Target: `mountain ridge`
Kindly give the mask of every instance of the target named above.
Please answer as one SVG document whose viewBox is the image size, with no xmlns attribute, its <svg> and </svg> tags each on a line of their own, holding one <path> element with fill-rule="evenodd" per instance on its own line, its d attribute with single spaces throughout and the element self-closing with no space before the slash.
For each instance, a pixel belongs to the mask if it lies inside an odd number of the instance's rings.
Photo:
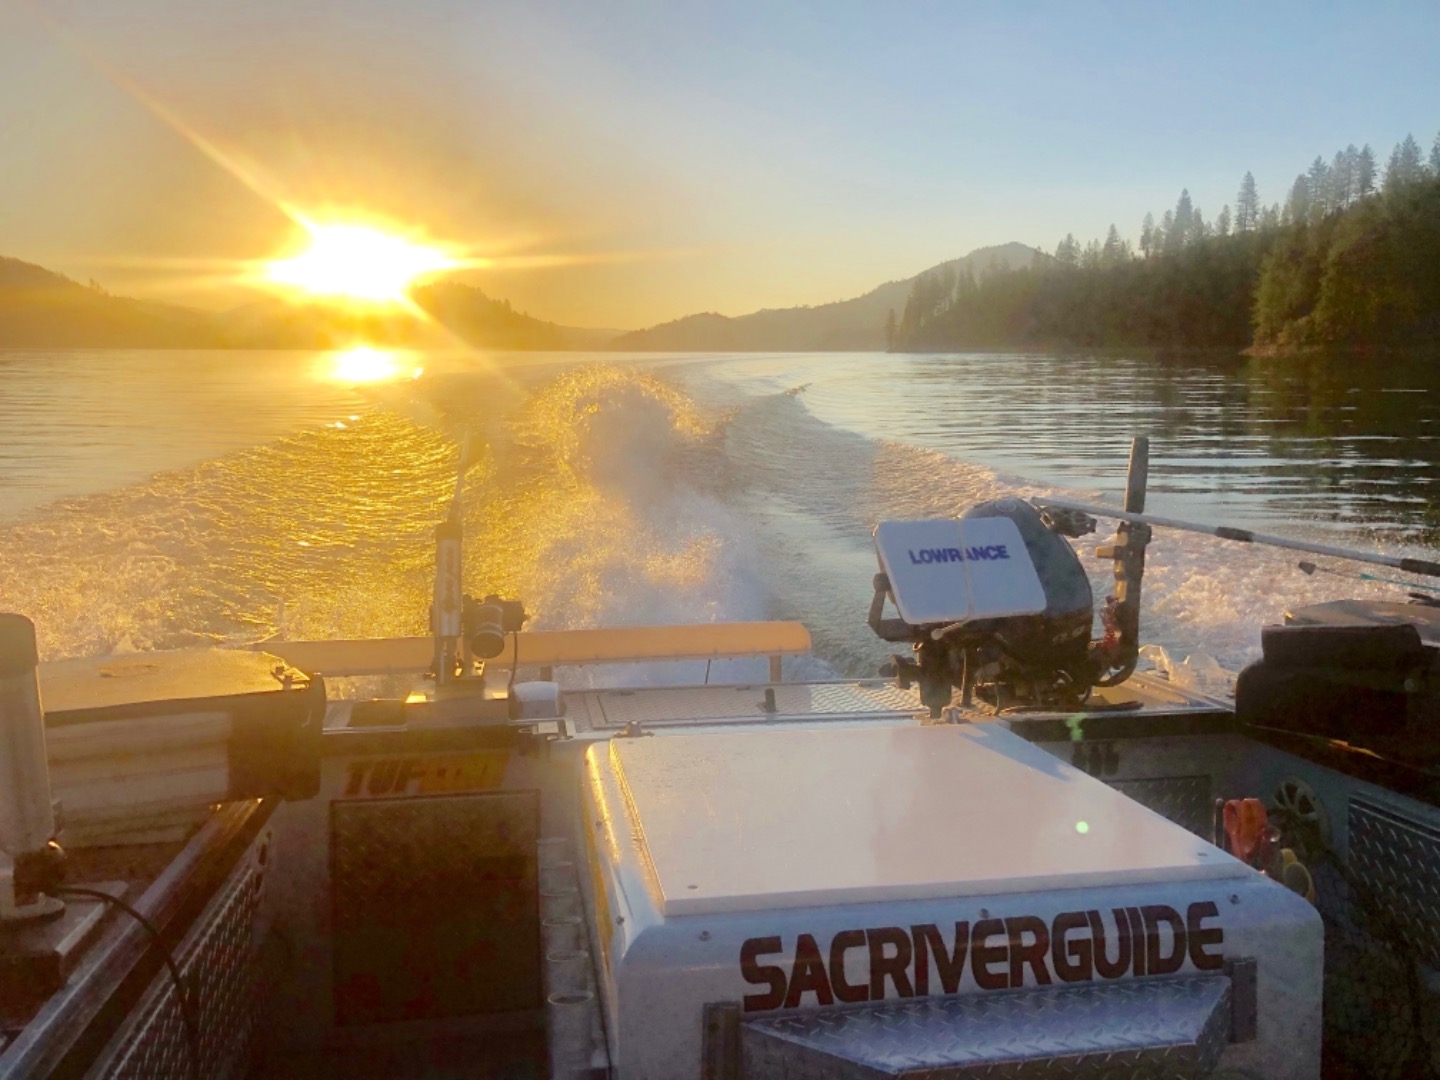
<svg viewBox="0 0 1440 1080">
<path fill-rule="evenodd" d="M 914 280 L 951 266 L 958 274 L 967 268 L 978 277 L 996 270 L 1021 269 L 1053 257 L 1016 241 L 1000 245 L 983 247 L 902 280 L 886 282 L 857 297 L 819 305 L 764 309 L 741 316 L 729 317 L 713 312 L 698 313 L 618 336 L 608 347 L 618 351 L 871 351 L 887 349 L 885 324 L 890 311 L 900 320 Z"/>
<path fill-rule="evenodd" d="M 472 347 L 505 350 L 558 350 L 599 347 L 613 333 L 560 326 L 514 310 L 508 301 L 493 299 L 476 287 L 448 280 L 415 288 L 411 295 L 416 311 L 356 311 L 321 302 L 294 303 L 266 296 L 227 311 L 211 312 L 153 301 L 114 296 L 94 284 L 84 286 L 61 274 L 22 260 L 0 256 L 0 348 L 144 348 L 335 349 L 360 343 L 412 347 L 446 347 L 457 339 Z"/>
<path fill-rule="evenodd" d="M 206 313 L 163 303 L 112 296 L 93 284 L 87 286 L 35 264 L 0 256 L 0 347 L 216 347 L 220 342 Z"/>
<path fill-rule="evenodd" d="M 566 327 L 531 316 L 469 284 L 443 279 L 411 290 L 415 311 L 357 311 L 322 302 L 295 303 L 267 296 L 220 313 L 112 295 L 93 283 L 85 286 L 36 264 L 0 255 L 0 347 L 322 349 L 342 348 L 358 343 L 420 348 L 454 346 L 456 339 L 472 347 L 502 350 L 727 351 L 870 351 L 888 348 L 886 324 L 891 312 L 899 321 L 915 280 L 948 267 L 980 277 L 996 270 L 1021 269 L 1052 257 L 1015 242 L 978 249 L 905 279 L 885 282 L 860 296 L 818 305 L 764 309 L 734 318 L 707 311 L 631 332 Z"/>
</svg>

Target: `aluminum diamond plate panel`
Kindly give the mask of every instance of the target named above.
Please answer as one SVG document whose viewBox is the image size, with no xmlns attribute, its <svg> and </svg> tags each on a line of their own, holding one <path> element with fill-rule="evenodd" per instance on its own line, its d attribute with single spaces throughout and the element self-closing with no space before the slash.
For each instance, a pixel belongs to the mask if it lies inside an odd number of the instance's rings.
<svg viewBox="0 0 1440 1080">
<path fill-rule="evenodd" d="M 953 997 L 753 1020 L 741 1024 L 742 1075 L 749 1080 L 870 1080 L 899 1077 L 911 1080 L 1105 1078 L 1137 1076 L 1201 1077 L 1213 1070 L 1229 1040 L 1231 986 L 1227 978 L 1196 976 L 1172 979 L 1137 980 L 1098 986 Z"/>
<path fill-rule="evenodd" d="M 530 791 L 338 801 L 331 804 L 333 950 L 336 1020 L 343 1025 L 430 1019 L 531 1008 L 541 1005 L 538 871 L 536 861 L 539 824 L 538 796 Z"/>
<path fill-rule="evenodd" d="M 1417 1076 L 1440 1076 L 1440 1021 L 1431 974 L 1416 978 L 1418 963 L 1434 965 L 1440 945 L 1440 830 L 1431 821 L 1423 821 L 1362 798 L 1351 797 L 1348 809 L 1349 867 L 1322 860 L 1312 865 L 1319 909 L 1325 921 L 1325 972 L 1324 1035 L 1327 1058 L 1340 1075 L 1344 1070 L 1376 1080 L 1405 1080 Z"/>
<path fill-rule="evenodd" d="M 217 1080 L 244 1075 L 248 1067 L 248 1051 L 253 1022 L 253 996 L 257 967 L 257 952 L 253 938 L 254 920 L 264 888 L 263 866 L 251 852 L 205 911 L 177 953 L 177 960 L 193 1001 L 200 1044 L 200 1063 L 192 1063 L 182 1017 L 168 971 L 161 971 L 152 982 L 144 998 L 89 1075 L 114 1080 L 179 1080 L 196 1075 Z"/>
<path fill-rule="evenodd" d="M 604 718 L 598 727 L 622 728 L 630 722 L 651 726 L 798 719 L 858 719 L 864 716 L 910 716 L 920 709 L 917 695 L 887 683 L 793 683 L 764 686 L 723 686 L 602 692 L 596 694 Z M 768 690 L 774 693 L 773 712 L 768 707 Z"/>
<path fill-rule="evenodd" d="M 1433 967 L 1440 967 L 1440 830 L 1362 799 L 1352 798 L 1349 805 L 1349 866 L 1359 882 L 1372 891 L 1375 901 L 1387 911 L 1389 920 L 1403 934 L 1419 959 Z"/>
<path fill-rule="evenodd" d="M 1323 862 L 1313 867 L 1318 907 L 1325 921 L 1324 1039 L 1327 1057 L 1337 1066 L 1337 1075 L 1344 1075 L 1345 1063 L 1350 1063 L 1350 1074 L 1373 1080 L 1405 1080 L 1416 1075 L 1440 1076 L 1440 1017 L 1435 1009 L 1412 1008 L 1413 994 L 1429 998 L 1423 983 L 1415 980 L 1416 964 L 1402 943 L 1388 944 L 1382 935 L 1388 928 L 1388 908 L 1380 906 L 1356 878 L 1353 887 L 1335 867 Z M 1430 1072 L 1426 1073 L 1421 1063 L 1427 1058 Z"/>
<path fill-rule="evenodd" d="M 1207 840 L 1211 837 L 1214 812 L 1209 775 L 1149 779 L 1119 780 L 1111 783 L 1112 787 L 1144 806 Z"/>
</svg>

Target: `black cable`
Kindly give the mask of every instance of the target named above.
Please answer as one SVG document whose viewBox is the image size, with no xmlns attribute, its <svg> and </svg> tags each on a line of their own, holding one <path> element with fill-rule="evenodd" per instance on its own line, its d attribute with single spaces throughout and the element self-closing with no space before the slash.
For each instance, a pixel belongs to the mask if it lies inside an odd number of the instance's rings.
<svg viewBox="0 0 1440 1080">
<path fill-rule="evenodd" d="M 515 682 L 516 674 L 519 665 L 518 648 L 518 631 L 512 631 L 512 665 L 510 671 L 509 681 L 507 687 L 507 698 L 513 698 L 513 690 Z"/>
<path fill-rule="evenodd" d="M 183 977 L 171 951 L 166 947 L 159 931 L 143 914 L 129 904 L 110 894 L 99 890 L 76 886 L 61 886 L 52 891 L 57 895 L 70 895 L 94 898 L 109 904 L 129 915 L 149 934 L 152 942 L 166 966 L 174 986 L 185 1032 L 192 1080 L 201 1080 L 200 1042 L 198 1028 L 185 987 Z"/>
</svg>

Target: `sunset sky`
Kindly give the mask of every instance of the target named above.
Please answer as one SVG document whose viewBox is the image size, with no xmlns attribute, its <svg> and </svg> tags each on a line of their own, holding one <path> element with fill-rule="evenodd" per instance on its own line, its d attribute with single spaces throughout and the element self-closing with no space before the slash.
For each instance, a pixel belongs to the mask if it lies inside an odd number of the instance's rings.
<svg viewBox="0 0 1440 1080">
<path fill-rule="evenodd" d="M 1440 3 L 1053 4 L 509 3 L 451 0 L 30 2 L 0 1 L 0 252 L 129 292 L 218 307 L 245 301 L 228 268 L 293 247 L 297 227 L 277 205 L 364 215 L 498 261 L 467 279 L 536 316 L 574 325 L 632 328 L 707 309 L 728 314 L 845 298 L 983 245 L 1015 240 L 1052 250 L 1064 233 L 1101 237 L 1111 221 L 1133 239 L 1145 212 L 1170 208 L 1184 185 L 1211 219 L 1253 169 L 1264 203 L 1279 201 L 1297 172 L 1348 143 L 1372 143 L 1381 162 L 1409 131 L 1428 149 L 1440 125 Z"/>
</svg>

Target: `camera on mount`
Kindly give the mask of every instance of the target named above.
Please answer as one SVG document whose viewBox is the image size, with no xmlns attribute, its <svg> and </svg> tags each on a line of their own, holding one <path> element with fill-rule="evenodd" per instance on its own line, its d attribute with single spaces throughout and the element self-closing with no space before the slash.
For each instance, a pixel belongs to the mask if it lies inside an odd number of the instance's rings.
<svg viewBox="0 0 1440 1080">
<path fill-rule="evenodd" d="M 494 593 L 478 600 L 468 595 L 464 597 L 462 620 L 462 633 L 472 653 L 482 659 L 492 659 L 503 653 L 505 633 L 519 633 L 528 617 L 522 601 L 503 599 Z"/>
</svg>

